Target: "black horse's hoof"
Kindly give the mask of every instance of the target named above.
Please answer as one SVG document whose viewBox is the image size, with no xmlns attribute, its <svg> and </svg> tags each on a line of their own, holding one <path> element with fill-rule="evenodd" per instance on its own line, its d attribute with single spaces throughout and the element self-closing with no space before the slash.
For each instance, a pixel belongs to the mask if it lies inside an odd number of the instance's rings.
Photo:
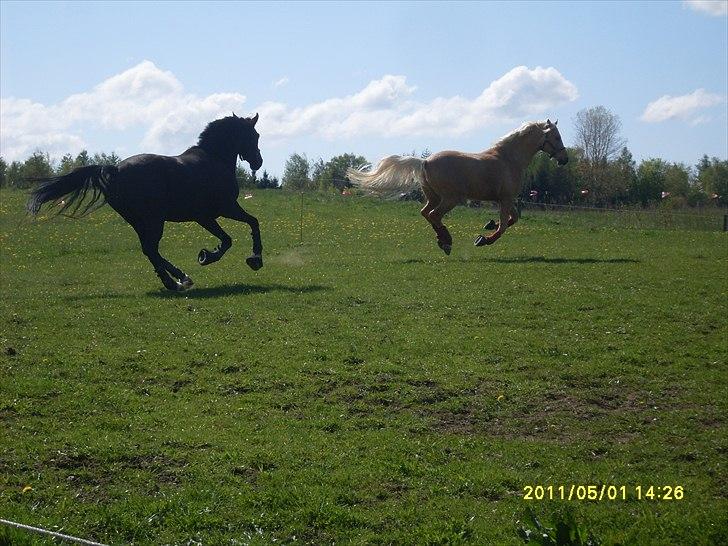
<svg viewBox="0 0 728 546">
<path fill-rule="evenodd" d="M 249 267 L 255 271 L 260 270 L 263 266 L 263 261 L 261 256 L 254 255 L 247 258 L 246 262 Z"/>
<path fill-rule="evenodd" d="M 498 225 L 498 224 L 495 220 L 491 219 L 484 227 L 485 228 L 482 229 L 487 230 L 497 229 Z"/>
<path fill-rule="evenodd" d="M 202 249 L 198 255 L 198 263 L 203 266 L 208 265 L 217 261 L 221 258 L 218 253 L 214 251 L 210 251 L 206 249 Z"/>
<path fill-rule="evenodd" d="M 443 250 L 446 255 L 450 255 L 452 246 L 450 245 L 452 244 L 444 243 L 438 240 L 438 246 Z"/>
<path fill-rule="evenodd" d="M 194 284 L 193 280 L 188 276 L 186 274 L 180 281 L 179 285 L 180 285 L 182 291 L 185 291 L 191 289 Z"/>
<path fill-rule="evenodd" d="M 487 244 L 486 238 L 482 235 L 480 235 L 474 240 L 474 245 L 477 247 L 483 246 Z"/>
</svg>

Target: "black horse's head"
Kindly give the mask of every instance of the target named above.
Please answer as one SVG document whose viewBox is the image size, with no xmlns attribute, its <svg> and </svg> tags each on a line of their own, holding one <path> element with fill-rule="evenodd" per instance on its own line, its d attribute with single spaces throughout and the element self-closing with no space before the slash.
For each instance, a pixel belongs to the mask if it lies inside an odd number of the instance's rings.
<svg viewBox="0 0 728 546">
<path fill-rule="evenodd" d="M 223 159 L 238 155 L 242 161 L 247 161 L 254 172 L 262 166 L 263 161 L 258 145 L 259 135 L 255 128 L 258 118 L 258 114 L 251 118 L 238 117 L 233 112 L 233 115 L 209 123 L 200 135 L 198 145 L 214 155 Z"/>
<path fill-rule="evenodd" d="M 233 117 L 239 120 L 241 124 L 240 143 L 237 153 L 241 160 L 247 161 L 253 171 L 257 171 L 262 166 L 263 160 L 258 145 L 259 133 L 254 129 L 260 115 L 256 114 L 253 118 L 239 118 L 233 114 Z"/>
</svg>

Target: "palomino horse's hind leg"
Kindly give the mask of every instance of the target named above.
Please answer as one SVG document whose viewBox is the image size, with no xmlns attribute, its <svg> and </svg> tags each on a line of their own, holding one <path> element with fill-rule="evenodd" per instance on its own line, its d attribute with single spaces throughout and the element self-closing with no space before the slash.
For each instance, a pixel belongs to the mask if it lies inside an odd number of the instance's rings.
<svg viewBox="0 0 728 546">
<path fill-rule="evenodd" d="M 223 214 L 224 217 L 247 223 L 250 227 L 253 241 L 253 254 L 246 259 L 246 262 L 251 269 L 257 270 L 263 267 L 262 250 L 263 250 L 258 220 L 253 216 L 248 213 L 235 201 L 233 206 Z"/>
<path fill-rule="evenodd" d="M 510 215 L 507 224 L 508 227 L 510 227 L 518 221 L 519 217 L 517 208 L 514 205 L 511 209 Z M 490 230 L 497 229 L 500 224 L 491 218 L 483 227 L 484 230 Z"/>
<path fill-rule="evenodd" d="M 168 290 L 175 291 L 182 291 L 190 288 L 193 284 L 192 279 L 161 256 L 158 249 L 159 244 L 163 231 L 164 222 L 160 220 L 159 222 L 147 222 L 141 225 L 132 224 L 139 237 L 143 252 L 147 257 L 152 265 L 157 275 Z M 170 272 L 178 281 L 169 276 Z"/>
<path fill-rule="evenodd" d="M 452 246 L 452 236 L 442 222 L 444 215 L 452 209 L 456 203 L 443 200 L 429 213 L 427 218 L 430 222 L 437 235 L 438 245 L 448 256 L 450 254 Z"/>
<path fill-rule="evenodd" d="M 215 249 L 211 251 L 203 248 L 198 255 L 198 264 L 205 266 L 220 260 L 225 253 L 232 245 L 232 240 L 228 234 L 224 231 L 215 219 L 208 219 L 204 220 L 198 220 L 198 224 L 220 240 L 220 244 Z"/>
</svg>

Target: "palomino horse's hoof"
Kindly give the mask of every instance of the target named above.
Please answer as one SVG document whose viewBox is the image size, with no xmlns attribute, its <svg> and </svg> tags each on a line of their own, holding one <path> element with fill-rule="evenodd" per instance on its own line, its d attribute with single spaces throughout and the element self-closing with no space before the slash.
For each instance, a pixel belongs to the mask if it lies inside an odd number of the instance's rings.
<svg viewBox="0 0 728 546">
<path fill-rule="evenodd" d="M 249 267 L 255 271 L 256 271 L 263 267 L 263 261 L 261 256 L 257 255 L 254 255 L 246 258 L 246 262 Z"/>
<path fill-rule="evenodd" d="M 490 230 L 495 229 L 498 227 L 498 223 L 494 220 L 492 219 L 482 228 L 485 230 Z"/>
<path fill-rule="evenodd" d="M 444 251 L 446 255 L 450 255 L 452 246 L 449 244 L 438 241 L 438 246 Z"/>
<path fill-rule="evenodd" d="M 494 243 L 495 243 L 498 238 L 499 237 L 485 237 L 481 235 L 479 235 L 476 239 L 474 243 L 474 245 L 480 247 L 478 246 L 490 245 Z"/>
</svg>

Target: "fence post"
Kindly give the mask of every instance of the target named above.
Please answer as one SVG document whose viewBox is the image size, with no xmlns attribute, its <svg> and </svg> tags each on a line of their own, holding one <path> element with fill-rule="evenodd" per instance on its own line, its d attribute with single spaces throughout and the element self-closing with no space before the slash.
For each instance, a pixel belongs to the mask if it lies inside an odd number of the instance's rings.
<svg viewBox="0 0 728 546">
<path fill-rule="evenodd" d="M 299 244 L 302 245 L 303 243 L 303 211 L 304 193 L 302 189 L 301 193 L 300 208 L 300 237 Z"/>
</svg>

